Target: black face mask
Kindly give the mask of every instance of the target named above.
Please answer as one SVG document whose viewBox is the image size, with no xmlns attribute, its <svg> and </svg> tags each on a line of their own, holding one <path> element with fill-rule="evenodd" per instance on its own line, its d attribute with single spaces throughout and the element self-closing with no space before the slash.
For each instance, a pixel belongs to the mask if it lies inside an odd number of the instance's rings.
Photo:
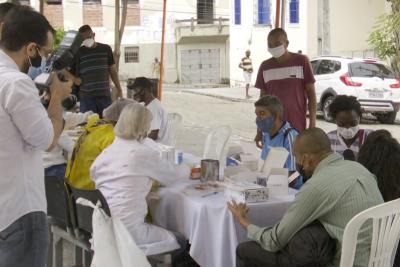
<svg viewBox="0 0 400 267">
<path fill-rule="evenodd" d="M 311 176 L 306 175 L 305 171 L 302 164 L 300 164 L 296 163 L 296 169 L 299 174 L 303 177 L 304 181 L 305 182 L 311 178 Z"/>
<path fill-rule="evenodd" d="M 144 102 L 144 90 L 142 90 L 138 92 L 133 95 L 133 99 L 139 102 L 139 103 Z"/>
<path fill-rule="evenodd" d="M 29 60 L 32 67 L 39 68 L 41 65 L 42 61 L 42 57 L 39 52 L 37 48 L 36 49 L 36 55 L 33 57 L 29 57 Z"/>
</svg>

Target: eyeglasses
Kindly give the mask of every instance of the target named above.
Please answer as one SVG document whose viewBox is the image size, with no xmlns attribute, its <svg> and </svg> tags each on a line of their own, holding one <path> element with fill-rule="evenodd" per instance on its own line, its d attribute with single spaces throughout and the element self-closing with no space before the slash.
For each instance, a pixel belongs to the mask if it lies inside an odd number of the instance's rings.
<svg viewBox="0 0 400 267">
<path fill-rule="evenodd" d="M 40 45 L 36 44 L 36 48 L 38 53 L 41 57 L 46 59 L 47 60 L 53 52 L 54 51 L 45 51 L 43 55 L 40 51 L 42 50 L 42 47 Z"/>
</svg>

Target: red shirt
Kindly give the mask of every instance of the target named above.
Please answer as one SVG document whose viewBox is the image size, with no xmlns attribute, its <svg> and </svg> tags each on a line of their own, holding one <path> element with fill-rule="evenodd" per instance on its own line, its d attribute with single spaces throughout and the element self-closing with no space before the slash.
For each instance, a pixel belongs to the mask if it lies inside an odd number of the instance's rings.
<svg viewBox="0 0 400 267">
<path fill-rule="evenodd" d="M 291 56 L 288 62 L 281 64 L 274 58 L 270 58 L 262 63 L 259 69 L 255 86 L 268 95 L 273 95 L 278 97 L 282 102 L 284 109 L 284 115 L 283 120 L 289 121 L 292 126 L 301 132 L 306 128 L 307 96 L 305 89 L 306 84 L 315 83 L 315 82 L 310 63 L 307 57 L 300 54 L 290 53 Z"/>
</svg>

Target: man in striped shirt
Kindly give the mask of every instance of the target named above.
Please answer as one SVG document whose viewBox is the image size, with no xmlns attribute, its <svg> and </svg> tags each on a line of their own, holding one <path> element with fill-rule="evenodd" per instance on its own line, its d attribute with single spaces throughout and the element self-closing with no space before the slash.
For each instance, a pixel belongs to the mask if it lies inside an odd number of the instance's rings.
<svg viewBox="0 0 400 267">
<path fill-rule="evenodd" d="M 249 94 L 249 89 L 251 81 L 251 78 L 253 71 L 252 61 L 250 57 L 251 51 L 249 50 L 247 50 L 245 54 L 246 56 L 243 58 L 242 59 L 239 65 L 239 68 L 243 69 L 243 74 L 246 86 L 246 98 L 250 98 L 251 97 Z"/>
<path fill-rule="evenodd" d="M 275 95 L 280 99 L 284 107 L 284 119 L 291 123 L 291 125 L 300 132 L 306 129 L 306 114 L 308 108 L 309 116 L 309 128 L 315 127 L 316 119 L 316 95 L 314 85 L 315 81 L 309 60 L 305 55 L 289 52 L 288 47 L 289 43 L 286 32 L 280 28 L 276 28 L 269 33 L 268 38 L 268 50 L 272 56 L 270 59 L 264 61 L 259 68 L 255 85 L 256 88 L 260 89 L 260 97 L 267 95 Z M 260 148 L 262 135 L 259 131 L 254 139 Z"/>
<path fill-rule="evenodd" d="M 110 89 L 110 77 L 113 82 L 116 90 L 113 94 L 115 99 L 122 98 L 122 91 L 112 51 L 110 46 L 102 43 L 95 42 L 95 34 L 92 30 L 89 25 L 85 25 L 78 29 L 84 40 L 76 58 L 73 68 L 74 75 L 71 74 L 74 84 L 79 87 L 80 109 L 82 113 L 89 111 L 96 113 L 101 117 L 103 110 L 109 106 L 112 101 Z"/>
<path fill-rule="evenodd" d="M 383 199 L 377 185 L 376 178 L 368 170 L 358 163 L 344 160 L 340 155 L 332 152 L 330 142 L 324 131 L 318 128 L 304 130 L 297 138 L 294 145 L 294 154 L 296 158 L 297 169 L 306 181 L 287 211 L 284 215 L 279 224 L 269 228 L 262 228 L 250 223 L 247 217 L 248 207 L 244 204 L 229 203 L 228 206 L 237 220 L 247 231 L 248 237 L 254 241 L 240 244 L 237 249 L 237 266 L 295 266 L 293 262 L 295 256 L 304 257 L 307 253 L 309 257 L 302 265 L 318 263 L 322 265 L 320 253 L 325 245 L 321 244 L 321 238 L 315 238 L 310 242 L 303 242 L 300 251 L 292 251 L 290 256 L 287 249 L 298 238 L 298 234 L 306 229 L 310 229 L 309 225 L 317 221 L 321 224 L 336 244 L 336 252 L 333 258 L 327 262 L 327 266 L 339 266 L 344 229 L 349 221 L 357 214 L 371 207 L 383 203 Z M 354 266 L 361 267 L 366 266 L 369 256 L 372 232 L 372 223 L 367 223 L 360 228 L 355 257 Z M 315 234 L 315 232 L 310 231 L 305 237 Z"/>
<path fill-rule="evenodd" d="M 282 120 L 283 114 L 283 107 L 279 99 L 274 96 L 264 96 L 255 103 L 255 112 L 257 116 L 256 122 L 257 126 L 263 133 L 263 147 L 261 155 L 261 159 L 265 160 L 268 155 L 270 147 L 283 147 L 290 153 L 284 167 L 288 169 L 291 174 L 296 171 L 295 158 L 293 152 L 293 146 L 294 140 L 298 134 L 297 130 L 291 127 L 290 123 Z M 290 185 L 298 190 L 303 183 L 302 181 L 302 177 L 299 177 Z"/>
</svg>

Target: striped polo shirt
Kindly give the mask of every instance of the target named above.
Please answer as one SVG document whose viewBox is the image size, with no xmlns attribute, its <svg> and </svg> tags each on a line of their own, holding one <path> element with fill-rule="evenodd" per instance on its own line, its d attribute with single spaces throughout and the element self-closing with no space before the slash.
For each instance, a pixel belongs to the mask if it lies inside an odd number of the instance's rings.
<svg viewBox="0 0 400 267">
<path fill-rule="evenodd" d="M 241 65 L 243 69 L 243 71 L 251 73 L 253 72 L 252 60 L 248 57 L 243 57 L 241 61 Z"/>
<path fill-rule="evenodd" d="M 307 96 L 305 88 L 307 84 L 312 84 L 315 82 L 310 63 L 307 57 L 303 55 L 292 53 L 290 53 L 290 59 L 284 63 L 280 63 L 274 58 L 270 58 L 262 63 L 258 71 L 255 87 L 265 92 L 265 94 L 277 96 L 282 102 L 284 109 L 284 115 L 283 119 L 289 122 L 295 128 L 301 132 L 306 128 L 306 115 L 308 104 Z"/>
<path fill-rule="evenodd" d="M 115 64 L 113 54 L 110 46 L 100 43 L 96 43 L 96 46 L 93 48 L 89 48 L 82 46 L 78 53 L 76 67 L 77 74 L 81 78 L 82 82 L 80 86 L 80 95 L 87 96 L 110 96 L 110 76 L 109 71 L 111 65 Z"/>
</svg>

